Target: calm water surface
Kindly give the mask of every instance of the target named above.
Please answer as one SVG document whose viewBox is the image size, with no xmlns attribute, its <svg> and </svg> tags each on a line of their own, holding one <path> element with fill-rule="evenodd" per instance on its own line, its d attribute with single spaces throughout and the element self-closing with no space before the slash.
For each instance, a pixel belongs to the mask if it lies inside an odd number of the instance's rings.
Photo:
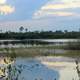
<svg viewBox="0 0 80 80">
<path fill-rule="evenodd" d="M 27 58 L 29 59 L 17 58 L 15 64 L 16 65 L 23 65 L 23 70 L 19 78 L 19 80 L 79 80 L 78 77 L 78 75 L 76 69 L 75 59 L 64 57 L 38 57 L 34 58 Z"/>
</svg>

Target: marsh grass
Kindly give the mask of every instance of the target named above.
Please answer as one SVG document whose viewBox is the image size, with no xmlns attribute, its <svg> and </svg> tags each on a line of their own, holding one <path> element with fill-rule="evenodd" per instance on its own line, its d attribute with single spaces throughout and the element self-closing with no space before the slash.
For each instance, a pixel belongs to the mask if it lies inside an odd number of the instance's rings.
<svg viewBox="0 0 80 80">
<path fill-rule="evenodd" d="M 58 53 L 56 54 L 55 51 L 52 52 L 49 52 L 50 51 L 50 49 L 47 49 L 47 51 L 45 51 L 45 49 L 39 49 L 39 48 L 28 48 L 28 49 L 27 48 L 17 48 L 17 49 L 12 49 L 13 51 L 11 53 L 8 53 L 9 56 L 15 56 L 16 55 L 16 57 L 36 57 L 36 56 L 67 56 L 67 57 L 77 57 L 77 56 L 80 56 L 80 50 L 68 50 L 68 51 L 66 51 L 65 53 L 59 53 L 59 54 Z M 49 51 L 48 51 L 49 50 Z"/>
<path fill-rule="evenodd" d="M 6 47 L 8 48 L 2 48 L 0 49 L 1 53 L 0 55 L 3 54 L 5 55 L 15 57 L 13 56 L 20 57 L 30 57 L 43 56 L 70 56 L 71 57 L 72 56 L 77 57 L 75 56 L 80 56 L 80 50 L 65 50 L 67 52 L 63 53 L 59 53 L 59 54 L 55 52 L 56 49 L 60 49 L 64 50 L 64 47 L 65 46 L 52 46 L 42 45 L 44 46 L 36 47 L 38 46 L 34 47 L 35 46 L 31 47 L 24 47 L 16 48 L 12 48 Z M 6 51 L 6 53 L 3 52 Z"/>
<path fill-rule="evenodd" d="M 59 56 L 72 57 L 80 57 L 80 50 L 70 50 L 65 53 L 63 54 L 55 54 L 55 56 Z"/>
<path fill-rule="evenodd" d="M 23 66 L 21 65 L 17 65 L 19 66 L 14 65 L 14 64 L 16 57 L 15 49 L 14 48 L 8 48 L 10 47 L 5 48 L 5 49 L 7 53 L 6 53 L 4 58 L 3 59 L 3 60 L 5 64 L 5 65 L 2 70 L 0 65 L 0 70 L 3 74 L 4 75 L 0 75 L 0 80 L 20 80 L 18 79 L 21 74 L 21 73 L 23 70 Z"/>
</svg>

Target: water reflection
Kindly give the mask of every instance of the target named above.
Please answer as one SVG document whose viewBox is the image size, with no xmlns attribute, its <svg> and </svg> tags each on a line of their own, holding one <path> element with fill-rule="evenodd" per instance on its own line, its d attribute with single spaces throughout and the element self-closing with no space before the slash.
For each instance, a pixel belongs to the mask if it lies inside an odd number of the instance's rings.
<svg viewBox="0 0 80 80">
<path fill-rule="evenodd" d="M 50 68 L 42 64 L 41 61 L 33 59 L 30 60 L 30 59 L 25 60 L 27 59 L 23 60 L 25 59 L 17 59 L 16 63 L 14 64 L 16 65 L 20 65 L 20 64 L 24 65 L 24 69 L 20 77 L 19 76 L 19 80 L 22 80 L 22 78 L 25 80 L 59 80 L 59 75 L 58 71 L 54 69 L 50 69 Z"/>
<path fill-rule="evenodd" d="M 17 72 L 15 74 L 17 74 L 15 77 L 18 75 L 18 78 L 15 79 L 14 78 L 9 80 L 79 80 L 79 74 L 77 73 L 77 71 L 79 68 L 80 67 L 80 63 L 78 64 L 78 63 L 75 63 L 75 61 L 76 59 L 73 59 L 73 58 L 67 58 L 67 57 L 35 57 L 35 58 L 27 58 L 27 59 L 26 58 L 16 58 L 16 60 L 15 61 L 14 64 L 11 65 L 14 67 L 12 69 L 14 72 Z M 78 69 L 76 69 L 78 65 Z M 0 79 L 0 80 L 3 80 L 3 79 Z M 0 63 L 1 65 L 2 63 Z M 5 66 L 5 64 L 3 64 Z M 18 73 L 20 74 L 18 75 Z M 2 76 L 3 78 L 4 76 Z M 6 80 L 5 78 L 4 80 Z M 0 73 L 1 76 L 1 73 Z M 0 60 L 1 61 L 1 60 Z M 76 64 L 77 64 L 77 65 Z M 2 67 L 3 67 L 3 66 Z M 9 74 L 8 74 L 9 75 Z"/>
</svg>

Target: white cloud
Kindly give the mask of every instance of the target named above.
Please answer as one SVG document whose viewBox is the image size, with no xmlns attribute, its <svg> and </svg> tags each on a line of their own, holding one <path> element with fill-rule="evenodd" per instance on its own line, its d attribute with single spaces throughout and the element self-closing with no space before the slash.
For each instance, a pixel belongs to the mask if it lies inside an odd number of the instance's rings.
<svg viewBox="0 0 80 80">
<path fill-rule="evenodd" d="M 6 3 L 8 1 L 6 0 L 0 0 L 0 15 L 7 15 L 13 13 L 15 11 L 15 7 L 12 6 Z"/>
<path fill-rule="evenodd" d="M 0 0 L 0 4 L 5 4 L 6 2 L 6 0 Z"/>
<path fill-rule="evenodd" d="M 73 2 L 80 2 L 80 0 L 62 0 L 60 1 L 68 3 Z"/>
<path fill-rule="evenodd" d="M 80 14 L 74 11 L 72 11 L 72 9 L 79 8 L 80 8 L 80 0 L 51 0 L 49 1 L 39 9 L 39 10 L 34 13 L 33 18 L 39 18 L 51 16 L 80 16 Z M 68 10 L 69 8 L 69 12 Z M 71 8 L 71 12 L 70 10 Z M 67 9 L 67 10 L 66 11 L 66 9 Z"/>
<path fill-rule="evenodd" d="M 62 4 L 50 4 L 46 5 L 41 8 L 42 10 L 51 9 L 59 9 L 72 8 L 76 8 L 80 7 L 80 3 L 64 3 Z"/>
<path fill-rule="evenodd" d="M 15 10 L 15 8 L 11 6 L 7 5 L 4 5 L 0 6 L 0 14 L 2 15 L 6 15 L 14 12 Z"/>
<path fill-rule="evenodd" d="M 52 15 L 61 16 L 70 16 L 77 15 L 77 14 L 69 12 L 48 12 L 48 15 Z"/>
</svg>

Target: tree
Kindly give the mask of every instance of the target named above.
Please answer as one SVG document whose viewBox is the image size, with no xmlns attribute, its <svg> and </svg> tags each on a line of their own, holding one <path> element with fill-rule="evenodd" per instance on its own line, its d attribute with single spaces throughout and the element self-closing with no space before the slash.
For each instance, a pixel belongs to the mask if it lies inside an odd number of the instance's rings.
<svg viewBox="0 0 80 80">
<path fill-rule="evenodd" d="M 63 31 L 66 33 L 68 33 L 68 31 L 66 30 Z"/>
<path fill-rule="evenodd" d="M 0 30 L 0 33 L 2 33 L 2 30 Z"/>
<path fill-rule="evenodd" d="M 28 30 L 26 27 L 25 31 L 27 32 Z"/>
<path fill-rule="evenodd" d="M 21 33 L 22 31 L 23 33 L 24 28 L 22 25 L 19 29 Z"/>
</svg>

